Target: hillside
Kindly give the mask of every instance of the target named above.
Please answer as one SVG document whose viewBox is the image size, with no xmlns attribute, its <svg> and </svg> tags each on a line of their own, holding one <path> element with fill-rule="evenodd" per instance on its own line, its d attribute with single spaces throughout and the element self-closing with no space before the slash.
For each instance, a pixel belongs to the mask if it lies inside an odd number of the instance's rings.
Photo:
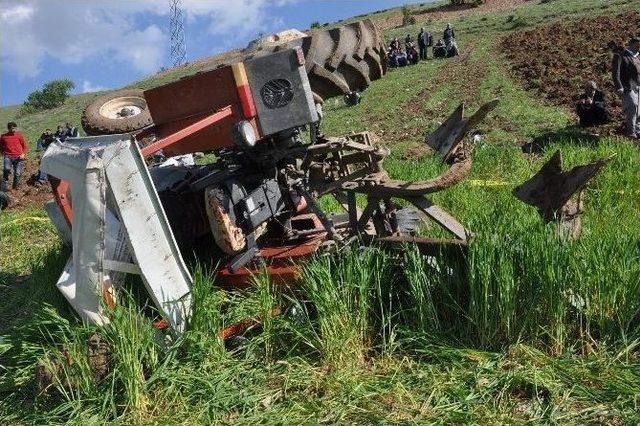
<svg viewBox="0 0 640 426">
<path fill-rule="evenodd" d="M 595 76 L 605 81 L 603 72 L 582 68 L 563 54 L 561 68 L 543 75 L 534 86 L 519 66 L 530 56 L 532 68 L 549 59 L 536 50 L 554 27 L 588 32 L 595 21 L 619 22 L 637 18 L 640 0 L 557 0 L 510 2 L 501 0 L 475 10 L 448 11 L 435 4 L 430 15 L 415 5 L 416 25 L 397 28 L 395 9 L 370 15 L 387 21 L 386 38 L 416 34 L 421 26 L 440 30 L 447 21 L 454 25 L 462 56 L 446 60 L 431 60 L 391 71 L 364 92 L 362 104 L 348 108 L 338 98 L 325 104 L 324 134 L 335 135 L 370 130 L 392 151 L 384 165 L 394 179 L 421 180 L 437 175 L 444 166 L 424 148 L 424 134 L 434 129 L 463 101 L 469 114 L 496 96 L 501 103 L 479 128 L 470 178 L 433 198 L 475 234 L 465 257 L 436 256 L 434 261 L 423 259 L 410 247 L 395 256 L 374 249 L 311 259 L 295 293 L 283 294 L 263 277 L 256 277 L 256 287 L 241 293 L 222 292 L 213 285 L 216 266 L 193 262 L 189 266 L 195 278 L 195 313 L 190 329 L 179 342 L 159 341 L 135 303 L 125 294 L 108 327 L 82 326 L 74 317 L 54 285 L 69 255 L 40 207 L 1 212 L 0 218 L 0 424 L 570 424 L 639 424 L 640 383 L 640 211 L 640 151 L 637 144 L 607 131 L 598 136 L 576 128 L 570 93 L 556 90 L 562 70 L 568 69 L 567 81 Z M 512 190 L 536 172 L 559 149 L 566 169 L 605 157 L 609 163 L 584 191 L 583 235 L 573 243 L 558 239 L 554 225 L 544 225 L 535 210 L 513 198 Z M 248 333 L 244 347 L 228 352 L 216 334 L 222 327 L 261 313 L 261 329 Z M 76 97 L 50 115 L 40 114 L 20 119 L 31 132 L 68 114 L 76 116 L 94 94 Z M 103 376 L 97 377 L 87 358 L 88 342 L 95 332 L 112 347 Z M 196 70 L 186 66 L 138 83 L 148 87 Z M 275 306 L 299 306 L 304 314 L 273 315 Z M 554 48 L 568 52 L 573 38 L 566 36 Z M 523 153 L 524 145 L 543 140 L 535 154 Z M 601 46 L 592 48 L 599 56 L 584 61 L 597 64 L 605 58 Z M 3 109 L 1 118 L 10 116 L 12 109 Z M 518 39 L 517 49 L 506 51 Z M 54 371 L 49 381 L 43 372 Z"/>
<path fill-rule="evenodd" d="M 58 125 L 70 121 L 79 124 L 84 107 L 94 99 L 105 92 L 96 92 L 71 96 L 65 105 L 54 109 L 24 116 L 18 116 L 19 106 L 12 106 L 0 108 L 0 123 L 5 123 L 13 120 L 19 123 L 25 135 L 34 147 L 38 137 L 46 127 L 54 129 Z M 425 22 L 435 19 L 446 19 L 458 16 L 464 17 L 471 14 L 480 15 L 514 7 L 524 4 L 526 0 L 491 0 L 480 7 L 452 8 L 442 1 L 428 4 L 409 6 L 418 21 Z M 179 67 L 161 71 L 140 81 L 133 82 L 123 88 L 139 88 L 146 89 L 158 86 L 198 72 L 210 69 L 234 51 L 230 51 L 211 57 L 199 59 Z M 381 29 L 391 29 L 400 26 L 403 18 L 399 7 L 363 15 L 328 25 L 329 27 L 359 19 L 372 18 Z"/>
</svg>

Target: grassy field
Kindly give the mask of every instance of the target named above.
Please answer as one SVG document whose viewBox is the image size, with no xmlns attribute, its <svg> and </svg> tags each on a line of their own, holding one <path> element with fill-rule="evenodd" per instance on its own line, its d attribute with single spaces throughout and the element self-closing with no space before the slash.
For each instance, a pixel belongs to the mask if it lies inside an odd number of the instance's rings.
<svg viewBox="0 0 640 426">
<path fill-rule="evenodd" d="M 193 265 L 195 308 L 189 331 L 178 341 L 161 340 L 128 297 L 112 314 L 112 324 L 101 329 L 79 325 L 53 285 L 69 254 L 40 209 L 0 213 L 0 424 L 195 424 L 199 423 L 276 424 L 356 423 L 431 424 L 640 424 L 640 192 L 640 150 L 628 141 L 617 137 L 587 138 L 574 128 L 571 111 L 553 106 L 514 80 L 499 48 L 501 39 L 520 28 L 606 13 L 619 13 L 640 8 L 640 1 L 557 0 L 544 3 L 532 2 L 512 11 L 452 20 L 463 55 L 456 60 L 432 60 L 391 72 L 365 92 L 362 104 L 351 108 L 331 99 L 326 106 L 325 134 L 335 135 L 364 130 L 375 132 L 392 151 L 385 166 L 394 178 L 421 180 L 441 173 L 442 165 L 422 148 L 424 133 L 437 127 L 461 101 L 470 113 L 487 100 L 501 98 L 499 106 L 480 127 L 481 141 L 477 142 L 471 178 L 433 198 L 476 234 L 465 259 L 438 256 L 436 264 L 419 257 L 411 247 L 394 256 L 374 249 L 333 258 L 317 258 L 306 266 L 299 291 L 289 296 L 276 291 L 265 277 L 257 277 L 254 289 L 241 294 L 221 292 L 211 285 L 215 271 L 210 265 Z M 552 225 L 544 226 L 534 210 L 513 198 L 512 189 L 532 175 L 557 150 L 561 150 L 566 168 L 607 156 L 612 159 L 586 191 L 582 238 L 574 242 L 560 242 Z M 262 329 L 239 348 L 228 352 L 216 334 L 221 327 L 252 315 L 263 314 Z M 95 378 L 86 357 L 88 337 L 97 331 L 112 349 L 107 376 Z M 542 154 L 525 155 L 519 146 L 543 134 L 551 141 Z M 47 118 L 52 124 L 64 115 L 79 114 L 79 106 L 88 99 L 81 96 Z M 37 365 L 56 374 L 46 390 L 35 381 Z M 387 37 L 415 34 L 423 22 L 415 26 L 387 31 Z M 48 124 L 44 114 L 21 118 L 24 123 Z M 272 316 L 275 306 L 295 306 L 290 315 Z M 442 28 L 443 22 L 430 22 L 430 28 Z M 3 108 L 0 121 L 12 113 Z"/>
</svg>

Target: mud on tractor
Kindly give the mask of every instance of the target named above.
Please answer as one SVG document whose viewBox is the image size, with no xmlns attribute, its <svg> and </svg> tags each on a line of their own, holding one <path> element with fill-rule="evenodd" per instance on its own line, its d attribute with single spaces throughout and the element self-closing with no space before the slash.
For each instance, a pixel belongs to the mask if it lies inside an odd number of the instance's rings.
<svg viewBox="0 0 640 426">
<path fill-rule="evenodd" d="M 228 56 L 218 67 L 144 92 L 130 91 L 106 95 L 87 107 L 83 121 L 86 132 L 99 135 L 53 144 L 43 158 L 42 167 L 52 177 L 58 207 L 48 206 L 53 219 L 73 243 L 73 253 L 58 286 L 83 319 L 99 323 L 107 321 L 103 308 L 116 302 L 114 288 L 122 282 L 123 272 L 140 274 L 159 312 L 175 331 L 182 331 L 189 315 L 191 278 L 180 253 L 191 252 L 203 239 L 215 243 L 222 260 L 217 280 L 224 286 L 244 286 L 252 276 L 265 270 L 276 283 L 296 281 L 301 260 L 319 251 L 334 251 L 351 245 L 374 242 L 389 245 L 411 241 L 427 251 L 437 247 L 464 247 L 470 233 L 450 214 L 429 199 L 429 194 L 448 188 L 462 180 L 471 169 L 471 149 L 464 136 L 496 106 L 496 100 L 485 105 L 467 119 L 462 104 L 425 142 L 451 167 L 441 176 L 418 182 L 395 181 L 384 171 L 383 162 L 388 153 L 368 132 L 333 138 L 322 133 L 322 100 L 359 91 L 385 74 L 385 51 L 382 38 L 370 20 L 298 37 L 271 38 Z M 215 161 L 203 165 L 172 163 L 150 164 L 158 151 L 169 157 L 202 152 L 214 154 Z M 447 239 L 422 238 L 416 234 L 423 220 L 442 226 L 452 237 Z M 326 212 L 319 198 L 331 195 L 343 209 L 343 213 Z"/>
</svg>

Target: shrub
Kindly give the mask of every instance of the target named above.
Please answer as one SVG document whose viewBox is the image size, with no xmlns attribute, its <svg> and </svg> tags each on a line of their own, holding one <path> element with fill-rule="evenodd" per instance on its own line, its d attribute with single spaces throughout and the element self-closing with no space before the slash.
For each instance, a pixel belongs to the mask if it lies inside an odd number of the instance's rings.
<svg viewBox="0 0 640 426">
<path fill-rule="evenodd" d="M 312 22 L 310 26 L 311 29 L 320 28 L 321 26 L 320 22 L 316 21 L 314 22 Z"/>
<path fill-rule="evenodd" d="M 63 105 L 66 100 L 69 96 L 69 92 L 76 86 L 70 79 L 59 79 L 46 83 L 41 90 L 37 90 L 29 94 L 20 111 L 22 114 L 26 114 L 54 108 Z"/>
<path fill-rule="evenodd" d="M 412 13 L 409 7 L 405 5 L 406 6 L 403 6 L 401 10 L 402 14 L 402 26 L 412 25 L 416 24 L 416 19 L 414 15 Z"/>
</svg>

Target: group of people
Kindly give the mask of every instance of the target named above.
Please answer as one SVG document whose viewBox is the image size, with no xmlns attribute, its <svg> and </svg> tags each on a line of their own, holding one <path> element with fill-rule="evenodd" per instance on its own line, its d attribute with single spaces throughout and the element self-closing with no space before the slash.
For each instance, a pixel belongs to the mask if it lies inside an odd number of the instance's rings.
<svg viewBox="0 0 640 426">
<path fill-rule="evenodd" d="M 636 139 L 640 138 L 640 37 L 632 37 L 629 41 L 626 48 L 618 48 L 613 45 L 612 76 L 613 84 L 616 90 L 622 98 L 622 103 L 625 116 L 625 128 L 626 136 Z M 576 112 L 579 118 L 579 124 L 584 127 L 588 127 L 607 123 L 612 119 L 604 91 L 600 89 L 594 81 L 586 81 L 584 91 L 576 104 Z"/>
<path fill-rule="evenodd" d="M 13 189 L 18 189 L 21 183 L 21 179 L 24 169 L 24 165 L 28 151 L 28 144 L 22 133 L 18 131 L 18 127 L 16 123 L 12 121 L 7 124 L 7 132 L 0 136 L 0 153 L 3 157 L 3 174 L 0 183 L 0 191 L 5 192 L 9 189 L 9 178 L 13 173 L 12 186 Z M 70 123 L 66 123 L 65 127 L 59 126 L 54 134 L 49 128 L 43 132 L 37 142 L 37 151 L 45 151 L 53 141 L 64 141 L 69 138 L 78 137 L 79 133 L 78 128 Z M 47 175 L 39 170 L 36 176 L 36 183 L 41 184 L 47 182 Z"/>
<path fill-rule="evenodd" d="M 433 36 L 422 27 L 417 36 L 417 47 L 410 33 L 405 38 L 403 47 L 399 39 L 395 36 L 390 45 L 387 54 L 389 66 L 394 67 L 400 67 L 412 64 L 417 64 L 420 60 L 424 60 L 428 59 L 428 51 L 429 47 L 433 47 L 433 57 L 438 58 L 453 57 L 459 54 L 457 45 L 455 41 L 455 33 L 451 24 L 447 24 L 443 34 L 443 38 L 438 40 L 434 45 L 433 40 Z"/>
</svg>

